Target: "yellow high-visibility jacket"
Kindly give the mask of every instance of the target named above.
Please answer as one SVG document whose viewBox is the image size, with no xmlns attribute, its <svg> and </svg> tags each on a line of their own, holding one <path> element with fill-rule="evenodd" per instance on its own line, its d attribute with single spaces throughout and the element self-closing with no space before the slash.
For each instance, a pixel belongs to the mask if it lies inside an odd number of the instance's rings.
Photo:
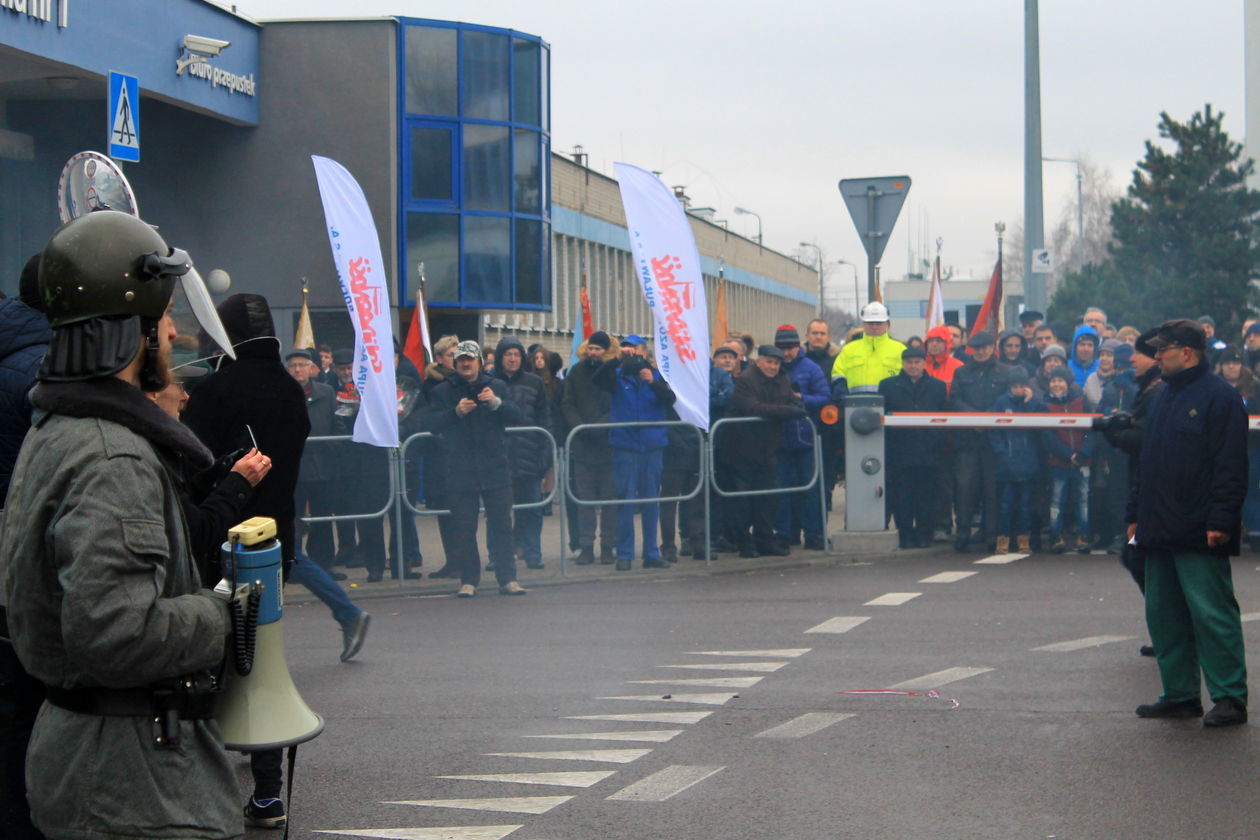
<svg viewBox="0 0 1260 840">
<path fill-rule="evenodd" d="M 846 378 L 849 390 L 875 391 L 882 380 L 898 374 L 902 369 L 901 354 L 906 349 L 904 344 L 886 334 L 879 336 L 864 336 L 846 343 L 834 363 L 831 373 L 831 379 L 841 376 Z"/>
</svg>

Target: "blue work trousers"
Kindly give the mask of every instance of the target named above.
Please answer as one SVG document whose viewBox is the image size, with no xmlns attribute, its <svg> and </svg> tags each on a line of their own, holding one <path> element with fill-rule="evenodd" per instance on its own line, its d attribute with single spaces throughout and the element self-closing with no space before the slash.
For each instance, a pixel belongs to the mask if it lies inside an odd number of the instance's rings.
<svg viewBox="0 0 1260 840">
<path fill-rule="evenodd" d="M 996 536 L 1012 536 L 1027 535 L 1031 533 L 1031 505 L 1033 481 L 999 481 L 999 512 Z"/>
<path fill-rule="evenodd" d="M 330 608 L 334 618 L 343 628 L 349 626 L 355 621 L 362 610 L 350 601 L 345 591 L 328 573 L 325 569 L 313 561 L 304 552 L 296 550 L 294 560 L 289 571 L 288 583 L 303 585 Z"/>
<path fill-rule="evenodd" d="M 613 448 L 613 467 L 615 491 L 617 499 L 657 498 L 660 494 L 663 458 L 663 449 L 642 452 Z M 618 505 L 617 560 L 632 561 L 635 555 L 634 517 L 637 510 L 641 516 L 643 559 L 654 560 L 660 557 L 658 540 L 659 505 L 655 502 L 636 505 L 630 504 Z"/>
<path fill-rule="evenodd" d="M 798 527 L 804 531 L 805 540 L 822 538 L 822 516 L 820 495 L 815 482 L 810 489 L 779 495 L 777 502 L 778 509 L 775 529 L 778 537 L 787 540 L 794 538 Z M 778 487 L 799 487 L 809 482 L 814 473 L 814 453 L 812 449 L 779 449 L 776 456 Z"/>
<path fill-rule="evenodd" d="M 1054 466 L 1050 468 L 1052 483 L 1050 506 L 1051 533 L 1058 537 L 1064 533 L 1064 516 L 1071 503 L 1076 502 L 1076 533 L 1082 537 L 1089 537 L 1089 481 L 1080 468 L 1075 467 L 1067 468 Z"/>
</svg>

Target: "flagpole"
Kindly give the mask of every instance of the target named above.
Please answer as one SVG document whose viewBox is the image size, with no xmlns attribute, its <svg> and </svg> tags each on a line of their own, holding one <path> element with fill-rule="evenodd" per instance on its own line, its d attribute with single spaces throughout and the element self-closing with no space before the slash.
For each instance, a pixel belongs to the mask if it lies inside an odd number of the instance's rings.
<svg viewBox="0 0 1260 840">
<path fill-rule="evenodd" d="M 998 286 L 1002 293 L 1000 299 L 1005 301 L 1004 290 L 1003 253 L 1003 240 L 1006 227 L 1003 222 L 997 221 L 994 227 L 997 234 L 998 254 Z M 995 336 L 1001 333 L 1002 325 L 1002 316 L 1001 307 L 999 306 L 997 311 L 992 315 L 997 328 L 994 330 Z"/>
</svg>

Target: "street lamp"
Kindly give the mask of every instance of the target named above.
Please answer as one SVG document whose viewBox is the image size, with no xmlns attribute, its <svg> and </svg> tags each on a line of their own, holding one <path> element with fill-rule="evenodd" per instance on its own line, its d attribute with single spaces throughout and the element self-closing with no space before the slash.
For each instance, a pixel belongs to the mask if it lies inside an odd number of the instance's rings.
<svg viewBox="0 0 1260 840">
<path fill-rule="evenodd" d="M 823 314 L 823 300 L 824 282 L 823 259 L 822 249 L 816 243 L 800 242 L 799 245 L 803 248 L 815 248 L 817 259 L 818 285 L 818 310 L 817 314 L 820 319 Z"/>
<path fill-rule="evenodd" d="M 754 212 L 741 207 L 735 207 L 734 212 L 739 215 L 751 215 L 756 218 L 758 225 L 758 232 L 756 238 L 756 240 L 759 246 L 763 244 L 762 227 L 762 221 L 760 215 Z"/>
<path fill-rule="evenodd" d="M 853 279 L 855 303 L 854 315 L 857 316 L 860 314 L 861 305 L 859 288 L 858 267 L 853 263 L 849 261 L 841 259 L 836 261 L 836 265 L 848 265 L 853 271 Z"/>
<path fill-rule="evenodd" d="M 1083 207 L 1082 194 L 1083 174 L 1080 160 L 1076 159 L 1043 156 L 1042 161 L 1071 163 L 1075 165 L 1076 169 L 1077 203 L 1077 238 L 1078 244 L 1083 238 Z"/>
</svg>

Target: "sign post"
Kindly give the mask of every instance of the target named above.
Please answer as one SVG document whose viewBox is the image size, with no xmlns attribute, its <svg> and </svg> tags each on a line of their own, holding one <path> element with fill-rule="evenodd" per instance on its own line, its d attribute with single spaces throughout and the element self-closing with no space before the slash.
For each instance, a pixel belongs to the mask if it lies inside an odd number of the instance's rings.
<svg viewBox="0 0 1260 840">
<path fill-rule="evenodd" d="M 907 175 L 870 178 L 844 179 L 839 182 L 839 190 L 861 237 L 868 257 L 868 300 L 877 300 L 876 281 L 876 267 L 884 251 L 911 184 L 911 180 Z"/>
<path fill-rule="evenodd" d="M 137 77 L 110 71 L 108 83 L 107 136 L 109 156 L 119 161 L 138 163 L 140 158 L 139 91 Z"/>
</svg>

